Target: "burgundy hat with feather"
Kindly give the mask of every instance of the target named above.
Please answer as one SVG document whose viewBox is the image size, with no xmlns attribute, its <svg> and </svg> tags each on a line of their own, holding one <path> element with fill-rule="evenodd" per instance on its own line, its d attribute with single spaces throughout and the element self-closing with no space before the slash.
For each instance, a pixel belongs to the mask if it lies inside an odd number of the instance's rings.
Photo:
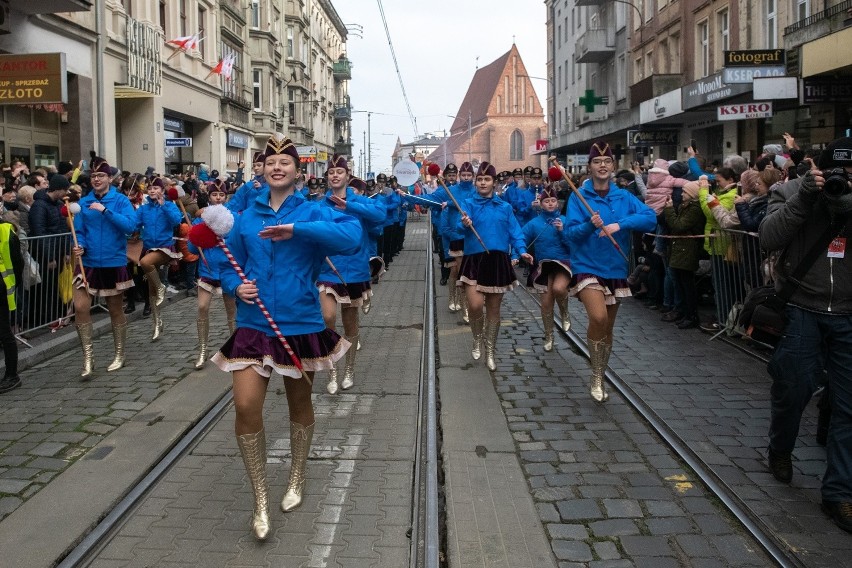
<svg viewBox="0 0 852 568">
<path fill-rule="evenodd" d="M 265 162 L 266 158 L 277 155 L 289 155 L 294 159 L 296 164 L 300 164 L 299 155 L 295 145 L 291 140 L 280 133 L 274 133 L 268 140 L 265 148 L 261 153 L 260 160 Z"/>
<path fill-rule="evenodd" d="M 480 163 L 476 176 L 491 176 L 492 178 L 496 177 L 496 169 L 490 162 L 484 161 Z"/>
<path fill-rule="evenodd" d="M 344 155 L 334 154 L 330 161 L 328 162 L 326 172 L 332 168 L 344 168 L 348 173 L 350 172 L 349 165 L 348 161 Z"/>
<path fill-rule="evenodd" d="M 458 172 L 461 174 L 462 173 L 469 173 L 473 174 L 474 172 L 473 168 L 470 162 L 465 161 L 462 164 L 459 168 Z"/>
</svg>

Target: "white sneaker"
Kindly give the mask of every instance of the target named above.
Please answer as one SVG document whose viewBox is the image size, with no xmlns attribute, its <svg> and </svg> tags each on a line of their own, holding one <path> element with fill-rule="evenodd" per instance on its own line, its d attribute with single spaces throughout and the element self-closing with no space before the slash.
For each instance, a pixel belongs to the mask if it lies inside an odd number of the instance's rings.
<svg viewBox="0 0 852 568">
<path fill-rule="evenodd" d="M 172 285 L 168 285 L 166 288 L 166 292 L 170 294 L 175 294 L 179 292 L 179 290 L 173 286 Z"/>
</svg>

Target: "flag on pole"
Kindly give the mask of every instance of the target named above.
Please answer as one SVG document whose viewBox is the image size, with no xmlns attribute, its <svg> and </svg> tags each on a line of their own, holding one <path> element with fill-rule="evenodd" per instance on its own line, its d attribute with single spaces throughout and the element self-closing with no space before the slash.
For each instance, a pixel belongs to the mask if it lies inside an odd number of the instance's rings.
<svg viewBox="0 0 852 568">
<path fill-rule="evenodd" d="M 198 49 L 201 40 L 200 31 L 190 36 L 182 36 L 167 41 L 166 44 L 173 46 L 177 49 L 169 58 L 170 59 L 179 53 L 188 51 L 194 49 Z"/>
<path fill-rule="evenodd" d="M 232 80 L 233 74 L 233 70 L 236 57 L 234 53 L 229 53 L 222 58 L 210 71 L 205 79 L 213 74 L 219 75 L 228 81 Z"/>
</svg>

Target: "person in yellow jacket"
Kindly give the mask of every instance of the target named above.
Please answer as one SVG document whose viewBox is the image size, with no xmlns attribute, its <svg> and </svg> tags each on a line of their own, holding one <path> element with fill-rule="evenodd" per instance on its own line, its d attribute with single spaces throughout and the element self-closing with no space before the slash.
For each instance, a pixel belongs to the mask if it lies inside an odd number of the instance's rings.
<svg viewBox="0 0 852 568">
<path fill-rule="evenodd" d="M 13 226 L 9 223 L 0 223 L 0 283 L 3 287 L 0 291 L 0 344 L 3 348 L 5 361 L 5 372 L 0 384 L 0 393 L 5 393 L 21 386 L 21 380 L 18 374 L 18 350 L 16 340 L 11 328 L 11 321 L 12 313 L 16 308 L 16 283 L 22 281 L 23 261 L 19 241 Z"/>
<path fill-rule="evenodd" d="M 742 301 L 743 295 L 738 259 L 730 237 L 722 233 L 720 226 L 712 210 L 717 207 L 723 207 L 730 211 L 734 210 L 734 201 L 738 194 L 736 185 L 725 187 L 717 186 L 715 191 L 711 194 L 705 176 L 701 176 L 702 180 L 699 192 L 699 202 L 706 218 L 704 249 L 709 253 L 711 260 L 711 270 L 716 306 L 717 322 L 724 328 L 730 311 L 734 303 Z"/>
</svg>

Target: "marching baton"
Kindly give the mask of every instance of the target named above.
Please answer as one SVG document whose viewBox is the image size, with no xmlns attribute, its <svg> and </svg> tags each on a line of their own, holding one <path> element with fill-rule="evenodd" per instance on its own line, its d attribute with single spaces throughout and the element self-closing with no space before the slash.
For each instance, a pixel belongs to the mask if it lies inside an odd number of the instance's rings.
<svg viewBox="0 0 852 568">
<path fill-rule="evenodd" d="M 442 177 L 439 175 L 440 167 L 436 164 L 431 164 L 429 168 L 429 174 L 435 176 L 438 182 L 444 189 L 447 194 L 451 199 L 456 208 L 462 213 L 467 214 L 460 206 L 457 200 L 444 182 Z M 472 224 L 469 228 L 470 228 L 487 254 L 490 252 L 481 237 Z"/>
<path fill-rule="evenodd" d="M 325 257 L 326 262 L 330 268 L 341 281 L 344 286 L 348 286 L 346 282 L 333 263 L 329 257 Z"/>
<path fill-rule="evenodd" d="M 587 201 L 568 176 L 564 169 L 559 165 L 556 156 L 551 156 L 550 159 L 554 165 L 548 170 L 548 178 L 552 181 L 558 181 L 560 178 L 565 180 L 591 216 L 595 216 L 595 213 Z M 629 260 L 618 243 L 607 229 L 605 223 L 600 229 L 609 239 L 618 252 L 628 264 Z"/>
<path fill-rule="evenodd" d="M 70 223 L 69 223 L 73 241 L 75 248 L 79 248 L 78 241 L 74 224 L 74 214 L 71 209 L 68 196 L 62 198 L 65 202 L 65 209 Z M 81 276 L 85 287 L 88 289 L 88 284 L 85 271 L 81 257 L 76 255 L 81 272 Z"/>
<path fill-rule="evenodd" d="M 531 247 L 534 243 L 543 233 L 549 226 L 553 226 L 551 222 L 549 221 L 548 220 L 545 226 L 527 246 L 527 247 Z"/>
</svg>

